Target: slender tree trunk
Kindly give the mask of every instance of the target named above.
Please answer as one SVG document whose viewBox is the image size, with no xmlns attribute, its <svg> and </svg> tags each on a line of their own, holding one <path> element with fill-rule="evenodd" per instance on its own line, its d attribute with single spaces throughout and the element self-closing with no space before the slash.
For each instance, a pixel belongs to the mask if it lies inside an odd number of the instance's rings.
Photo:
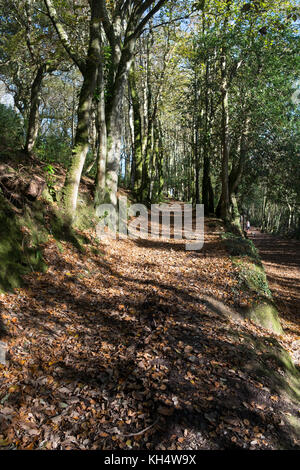
<svg viewBox="0 0 300 470">
<path fill-rule="evenodd" d="M 136 39 L 132 38 L 126 45 L 122 52 L 122 55 L 118 64 L 114 80 L 109 91 L 110 98 L 106 104 L 107 147 L 106 170 L 105 195 L 105 201 L 115 206 L 117 205 L 118 173 L 119 175 L 119 164 L 121 145 L 122 134 L 123 112 L 123 102 L 126 83 L 131 65 Z"/>
<path fill-rule="evenodd" d="M 105 197 L 106 167 L 107 145 L 107 131 L 106 126 L 105 103 L 105 86 L 103 74 L 103 67 L 101 63 L 98 72 L 98 92 L 99 94 L 97 110 L 97 123 L 99 144 L 98 148 L 97 165 L 97 170 L 95 184 L 94 204 L 96 209 L 103 202 Z"/>
<path fill-rule="evenodd" d="M 243 173 L 246 160 L 247 152 L 247 141 L 249 130 L 250 119 L 246 117 L 244 128 L 240 137 L 237 153 L 239 155 L 239 159 L 237 164 L 233 166 L 231 172 L 229 176 L 229 183 L 228 181 L 229 189 L 229 200 L 231 200 L 232 193 L 236 193 Z"/>
<path fill-rule="evenodd" d="M 135 166 L 134 147 L 135 143 L 134 138 L 134 113 L 133 109 L 132 102 L 129 103 L 128 116 L 128 122 L 130 133 L 131 160 L 130 171 L 130 179 L 129 186 L 131 190 L 134 190 L 135 180 Z M 128 87 L 128 95 L 131 96 L 130 87 Z"/>
<path fill-rule="evenodd" d="M 30 110 L 29 115 L 27 131 L 26 141 L 24 149 L 29 156 L 32 152 L 35 145 L 38 134 L 39 128 L 39 115 L 40 97 L 40 93 L 42 85 L 42 82 L 46 72 L 46 66 L 44 65 L 39 67 L 31 88 Z"/>
<path fill-rule="evenodd" d="M 163 192 L 164 186 L 164 182 L 163 161 L 163 149 L 162 132 L 161 125 L 159 121 L 158 131 L 157 142 L 157 163 L 158 183 L 158 190 L 157 197 L 160 202 Z"/>
<path fill-rule="evenodd" d="M 207 124 L 207 114 L 206 117 L 206 122 L 204 134 L 203 151 L 203 168 L 202 191 L 202 204 L 204 204 L 204 211 L 205 215 L 207 215 L 211 212 L 210 209 L 211 209 L 210 204 L 210 189 L 211 185 L 210 176 L 210 157 L 208 152 L 207 137 L 207 131 L 208 133 Z"/>
<path fill-rule="evenodd" d="M 154 109 L 152 114 L 151 111 L 153 100 L 151 82 L 151 72 L 150 51 L 151 45 L 148 37 L 146 45 L 146 81 L 144 89 L 144 104 L 143 127 L 142 150 L 142 178 L 139 190 L 139 197 L 142 202 L 149 203 L 149 197 L 150 177 L 151 149 L 153 145 L 152 139 L 153 135 L 153 129 L 155 113 Z"/>
<path fill-rule="evenodd" d="M 215 210 L 214 204 L 215 204 L 214 190 L 212 184 L 210 175 L 208 179 L 209 185 L 209 212 L 210 214 L 214 214 Z"/>
<path fill-rule="evenodd" d="M 202 191 L 202 204 L 204 204 L 204 211 L 205 215 L 209 215 L 210 213 L 214 213 L 214 197 L 212 185 L 210 175 L 210 164 L 209 143 L 209 139 L 208 135 L 211 124 L 212 110 L 209 114 L 210 107 L 209 98 L 209 63 L 206 64 L 205 85 L 205 116 L 204 125 L 203 148 L 203 168 Z"/>
<path fill-rule="evenodd" d="M 222 96 L 222 126 L 221 133 L 222 155 L 221 183 L 222 186 L 220 200 L 217 209 L 217 215 L 226 221 L 229 217 L 229 209 L 230 205 L 229 198 L 229 171 L 228 167 L 229 163 L 229 138 L 228 134 L 229 126 L 228 98 L 227 76 L 226 65 L 226 58 L 224 53 L 221 64 L 222 82 L 221 92 Z"/>
<path fill-rule="evenodd" d="M 73 88 L 72 93 L 73 91 L 72 100 L 72 110 L 71 129 L 71 144 L 72 148 L 74 147 L 76 131 L 76 93 L 74 84 L 73 83 Z"/>
<path fill-rule="evenodd" d="M 203 167 L 202 193 L 202 204 L 204 204 L 204 211 L 205 215 L 209 215 L 210 213 L 214 213 L 214 203 L 213 190 L 211 182 L 210 173 L 210 160 L 209 155 L 205 152 L 207 152 L 206 147 L 205 149 Z"/>
<path fill-rule="evenodd" d="M 288 230 L 292 229 L 291 228 L 292 220 L 292 207 L 290 203 L 288 201 L 287 203 L 289 210 L 288 225 Z"/>
<path fill-rule="evenodd" d="M 116 102 L 110 114 L 109 120 L 107 121 L 107 146 L 106 169 L 105 194 L 105 202 L 112 204 L 115 208 L 117 205 L 117 193 L 118 185 L 119 163 L 121 147 L 122 127 L 122 110 L 124 87 L 122 86 L 118 92 L 116 99 L 115 97 Z"/>
<path fill-rule="evenodd" d="M 89 132 L 90 136 L 89 137 L 92 154 L 92 160 L 84 172 L 88 174 L 91 171 L 95 164 L 97 160 L 98 150 L 99 144 L 98 140 L 97 123 L 97 118 L 95 110 L 92 112 L 92 116 L 90 122 L 90 128 Z"/>
<path fill-rule="evenodd" d="M 129 74 L 129 87 L 131 96 L 133 112 L 133 126 L 134 130 L 133 141 L 133 157 L 134 179 L 134 185 L 132 189 L 137 193 L 140 188 L 142 181 L 143 156 L 142 141 L 142 125 L 140 109 L 140 104 L 136 84 L 135 78 L 135 74 L 134 61 Z"/>
<path fill-rule="evenodd" d="M 74 146 L 72 152 L 72 156 L 71 163 L 68 170 L 64 186 L 64 202 L 66 214 L 71 223 L 74 220 L 76 212 L 78 191 L 82 172 L 89 146 L 89 129 L 92 104 L 97 82 L 98 69 L 100 60 L 100 15 L 98 2 L 94 0 L 91 5 L 90 41 L 87 60 L 83 72 L 83 82 L 79 100 L 77 125 Z"/>
<path fill-rule="evenodd" d="M 199 140 L 199 118 L 198 115 L 195 121 L 194 125 L 193 150 L 194 161 L 195 175 L 195 196 L 194 203 L 196 204 L 200 204 L 200 161 Z"/>
<path fill-rule="evenodd" d="M 72 156 L 71 163 L 68 170 L 64 186 L 64 202 L 66 211 L 68 216 L 73 219 L 75 215 L 77 204 L 77 198 L 82 171 L 89 147 L 89 128 L 91 107 L 95 88 L 97 68 L 95 67 L 87 67 L 87 71 L 84 77 L 84 80 L 80 95 L 78 110 L 78 120 L 74 145 L 72 152 Z"/>
<path fill-rule="evenodd" d="M 151 128 L 148 128 L 147 134 L 147 145 L 144 154 L 142 172 L 142 180 L 140 188 L 140 198 L 142 202 L 149 203 L 149 199 L 150 177 L 150 169 L 152 153 L 153 143 L 153 129 L 151 123 Z"/>
<path fill-rule="evenodd" d="M 155 173 L 156 166 L 157 150 L 157 131 L 156 127 L 157 123 L 154 121 L 152 126 L 151 139 L 150 159 L 149 164 L 148 182 L 148 186 L 147 201 L 152 202 L 153 192 Z"/>
</svg>

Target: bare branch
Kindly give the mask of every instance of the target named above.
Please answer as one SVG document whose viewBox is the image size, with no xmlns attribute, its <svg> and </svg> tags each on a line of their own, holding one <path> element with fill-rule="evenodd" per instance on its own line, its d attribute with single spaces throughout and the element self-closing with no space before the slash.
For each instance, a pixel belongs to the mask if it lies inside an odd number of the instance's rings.
<svg viewBox="0 0 300 470">
<path fill-rule="evenodd" d="M 168 21 L 163 22 L 158 24 L 152 25 L 151 28 L 152 30 L 160 27 L 163 26 L 169 25 L 178 21 L 180 21 L 186 19 L 192 18 L 196 18 L 196 16 L 191 16 L 192 14 L 192 12 L 184 16 L 175 18 Z M 148 29 L 144 28 L 142 32 L 146 31 Z"/>
<path fill-rule="evenodd" d="M 136 28 L 134 32 L 134 36 L 137 37 L 142 33 L 143 29 L 148 22 L 155 14 L 156 13 L 167 3 L 167 0 L 159 0 L 157 3 L 150 11 L 140 22 Z M 151 4 L 154 2 L 149 0 L 148 2 L 145 2 L 145 4 Z M 145 11 L 147 7 L 143 10 Z"/>
</svg>

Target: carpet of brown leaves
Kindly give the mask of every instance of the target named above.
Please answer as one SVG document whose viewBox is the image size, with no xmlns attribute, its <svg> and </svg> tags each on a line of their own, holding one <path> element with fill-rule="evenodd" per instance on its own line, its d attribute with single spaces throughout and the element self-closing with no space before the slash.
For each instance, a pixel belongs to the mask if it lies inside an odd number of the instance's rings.
<svg viewBox="0 0 300 470">
<path fill-rule="evenodd" d="M 50 240 L 43 249 L 49 268 L 46 274 L 33 273 L 26 277 L 26 285 L 12 294 L 0 295 L 0 305 L 3 339 L 8 345 L 8 364 L 0 368 L 0 448 L 12 449 L 214 449 L 235 448 L 260 449 L 293 448 L 296 444 L 290 436 L 284 417 L 285 413 L 293 412 L 285 401 L 274 393 L 267 377 L 256 377 L 250 365 L 264 360 L 255 349 L 256 341 L 268 344 L 269 334 L 247 321 L 234 320 L 226 315 L 227 308 L 236 309 L 248 300 L 247 295 L 239 291 L 234 268 L 221 243 L 218 233 L 207 227 L 204 248 L 199 252 L 187 252 L 182 242 L 175 240 L 120 239 L 101 244 L 101 253 L 95 254 L 96 242 L 91 239 L 84 255 L 75 251 L 71 244 L 62 241 L 63 250 L 59 250 L 54 240 Z"/>
</svg>

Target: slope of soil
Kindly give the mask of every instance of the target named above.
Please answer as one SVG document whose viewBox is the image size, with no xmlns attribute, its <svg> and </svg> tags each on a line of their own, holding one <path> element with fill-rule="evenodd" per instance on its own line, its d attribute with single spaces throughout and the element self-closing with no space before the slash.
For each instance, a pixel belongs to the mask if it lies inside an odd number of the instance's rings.
<svg viewBox="0 0 300 470">
<path fill-rule="evenodd" d="M 295 448 L 300 446 L 289 425 L 289 418 L 295 417 L 297 412 L 292 389 L 287 386 L 288 398 L 279 392 L 287 374 L 276 354 L 281 338 L 276 338 L 250 322 L 241 320 L 238 313 L 239 306 L 247 303 L 249 294 L 239 290 L 236 270 L 226 252 L 218 234 L 222 229 L 218 221 L 207 220 L 205 244 L 201 252 L 187 252 L 181 240 L 122 239 L 99 243 L 87 233 L 89 240 L 84 253 L 75 250 L 69 242 L 62 240 L 58 246 L 53 237 L 44 246 L 44 257 L 49 267 L 46 273 L 32 273 L 26 276 L 26 285 L 13 294 L 0 294 L 2 338 L 8 345 L 8 364 L 1 367 L 0 386 L 0 447 L 7 449 L 261 449 Z"/>
</svg>

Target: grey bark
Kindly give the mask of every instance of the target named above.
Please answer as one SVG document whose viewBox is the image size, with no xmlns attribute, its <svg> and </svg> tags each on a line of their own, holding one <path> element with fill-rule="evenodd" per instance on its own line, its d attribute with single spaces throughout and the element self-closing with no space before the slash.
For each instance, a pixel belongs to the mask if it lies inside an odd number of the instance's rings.
<svg viewBox="0 0 300 470">
<path fill-rule="evenodd" d="M 31 90 L 30 109 L 28 123 L 26 140 L 24 149 L 26 153 L 30 155 L 32 152 L 38 135 L 39 127 L 39 117 L 40 95 L 42 82 L 46 72 L 46 66 L 42 64 L 38 69 L 34 80 L 32 84 Z"/>
</svg>

